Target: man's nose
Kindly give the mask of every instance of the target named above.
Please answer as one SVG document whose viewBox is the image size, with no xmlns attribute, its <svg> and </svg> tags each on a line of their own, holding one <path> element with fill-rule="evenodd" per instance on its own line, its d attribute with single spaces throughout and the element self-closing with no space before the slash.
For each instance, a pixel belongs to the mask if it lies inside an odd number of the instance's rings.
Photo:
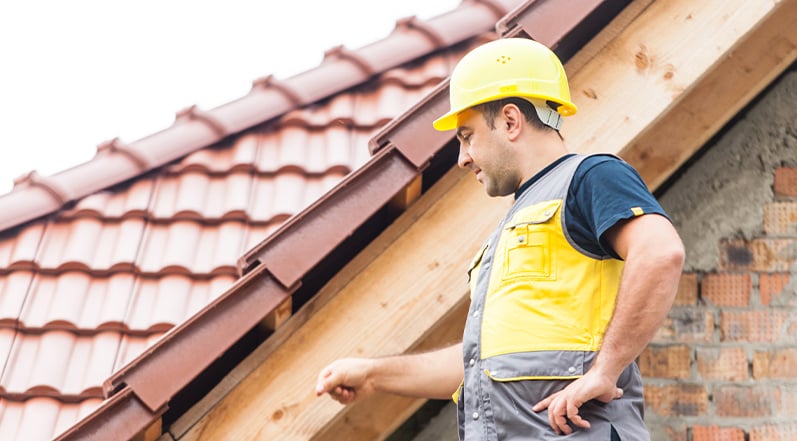
<svg viewBox="0 0 797 441">
<path fill-rule="evenodd" d="M 458 162 L 459 167 L 464 168 L 468 168 L 472 163 L 472 159 L 468 153 L 466 148 L 460 143 L 458 158 L 457 164 Z"/>
</svg>

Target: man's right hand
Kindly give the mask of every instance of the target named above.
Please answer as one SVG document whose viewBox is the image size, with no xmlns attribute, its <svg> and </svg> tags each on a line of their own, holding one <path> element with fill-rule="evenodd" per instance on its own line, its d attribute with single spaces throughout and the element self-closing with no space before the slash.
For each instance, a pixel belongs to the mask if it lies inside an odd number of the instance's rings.
<svg viewBox="0 0 797 441">
<path fill-rule="evenodd" d="M 334 361 L 321 370 L 318 376 L 316 388 L 317 397 L 329 393 L 330 397 L 343 404 L 348 405 L 369 395 L 374 392 L 374 384 L 370 377 L 374 362 L 370 359 L 356 358 L 348 358 Z"/>
</svg>

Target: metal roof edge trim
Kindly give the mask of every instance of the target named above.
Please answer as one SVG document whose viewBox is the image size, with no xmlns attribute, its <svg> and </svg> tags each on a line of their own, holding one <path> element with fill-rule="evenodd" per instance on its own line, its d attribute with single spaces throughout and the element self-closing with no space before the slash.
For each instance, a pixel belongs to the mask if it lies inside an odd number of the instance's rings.
<svg viewBox="0 0 797 441">
<path fill-rule="evenodd" d="M 42 197 L 42 192 L 32 187 L 24 186 L 0 196 L 0 232 L 59 210 L 67 203 L 138 176 L 197 150 L 208 146 L 226 137 L 267 121 L 296 108 L 300 103 L 284 91 L 310 90 L 316 92 L 301 96 L 304 104 L 322 99 L 366 81 L 373 76 L 439 49 L 424 35 L 413 40 L 412 50 L 399 51 L 389 50 L 395 46 L 394 41 L 407 41 L 406 33 L 394 32 L 384 38 L 351 52 L 353 56 L 375 69 L 370 75 L 358 68 L 359 75 L 348 75 L 328 87 L 319 88 L 319 84 L 325 85 L 332 74 L 353 64 L 349 58 L 341 57 L 331 62 L 323 62 L 316 67 L 280 82 L 285 87 L 255 87 L 246 95 L 202 113 L 192 106 L 194 114 L 201 118 L 177 118 L 172 126 L 126 145 L 126 151 L 111 150 L 88 161 L 47 177 L 47 182 L 52 184 L 51 188 L 64 189 L 65 200 Z M 462 3 L 453 10 L 417 24 L 430 31 L 447 37 L 452 28 L 460 31 L 445 41 L 451 46 L 484 31 L 477 26 L 466 26 L 464 32 L 456 22 L 463 10 L 472 8 L 480 3 Z M 387 59 L 381 54 L 391 54 Z M 141 168 L 142 163 L 150 168 Z"/>
<path fill-rule="evenodd" d="M 440 115 L 444 114 L 447 110 L 448 101 L 447 94 L 450 80 L 446 79 L 420 101 L 380 130 L 369 142 L 369 148 L 373 155 L 390 145 L 394 146 L 417 167 L 421 167 L 444 145 L 452 138 L 454 132 L 441 132 L 434 129 L 431 122 Z M 417 120 L 423 120 L 425 124 L 419 124 Z"/>
<path fill-rule="evenodd" d="M 105 401 L 96 409 L 57 437 L 54 441 L 100 441 L 126 439 L 131 439 L 151 424 L 168 409 L 164 407 L 153 411 L 144 406 L 135 394 L 133 390 L 128 387 L 122 390 L 113 397 Z"/>
<path fill-rule="evenodd" d="M 154 411 L 168 404 L 169 400 L 223 353 L 233 343 L 239 339 L 292 294 L 270 277 L 266 268 L 262 267 L 255 270 L 240 279 L 223 294 L 184 323 L 167 333 L 164 337 L 106 380 L 104 384 L 106 395 L 114 396 L 117 389 L 131 388 L 149 410 Z M 202 348 L 201 352 L 190 348 Z"/>
<path fill-rule="evenodd" d="M 253 267 L 266 266 L 271 274 L 286 287 L 295 286 L 317 264 L 415 178 L 422 170 L 412 165 L 397 149 L 385 149 L 339 183 L 317 201 L 282 225 L 273 235 L 251 249 L 239 259 L 239 271 L 244 272 Z"/>
</svg>

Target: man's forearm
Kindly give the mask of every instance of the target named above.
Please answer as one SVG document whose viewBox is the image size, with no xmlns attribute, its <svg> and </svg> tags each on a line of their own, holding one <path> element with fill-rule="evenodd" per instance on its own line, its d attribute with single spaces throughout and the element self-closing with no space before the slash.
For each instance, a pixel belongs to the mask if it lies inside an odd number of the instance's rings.
<svg viewBox="0 0 797 441">
<path fill-rule="evenodd" d="M 373 359 L 369 375 L 375 390 L 396 394 L 415 397 L 437 399 L 449 399 L 459 385 L 464 374 L 461 358 L 461 343 L 449 347 L 430 352 L 395 356 Z"/>
</svg>

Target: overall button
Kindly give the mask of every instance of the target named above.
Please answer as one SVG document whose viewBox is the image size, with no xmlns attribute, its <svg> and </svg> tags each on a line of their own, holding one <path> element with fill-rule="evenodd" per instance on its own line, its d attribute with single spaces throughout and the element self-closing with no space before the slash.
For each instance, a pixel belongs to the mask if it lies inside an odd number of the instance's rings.
<svg viewBox="0 0 797 441">
<path fill-rule="evenodd" d="M 469 362 L 469 364 L 470 366 L 474 366 L 475 362 L 475 360 L 474 359 L 470 359 Z"/>
<path fill-rule="evenodd" d="M 474 311 L 472 315 L 474 316 L 472 317 L 478 317 L 480 313 L 479 314 L 479 310 L 475 310 L 477 311 Z"/>
<path fill-rule="evenodd" d="M 479 416 L 479 413 L 477 412 L 473 412 L 472 416 L 473 420 L 478 420 Z"/>
<path fill-rule="evenodd" d="M 576 371 L 576 368 L 572 366 L 568 368 L 568 372 L 573 373 Z"/>
</svg>

